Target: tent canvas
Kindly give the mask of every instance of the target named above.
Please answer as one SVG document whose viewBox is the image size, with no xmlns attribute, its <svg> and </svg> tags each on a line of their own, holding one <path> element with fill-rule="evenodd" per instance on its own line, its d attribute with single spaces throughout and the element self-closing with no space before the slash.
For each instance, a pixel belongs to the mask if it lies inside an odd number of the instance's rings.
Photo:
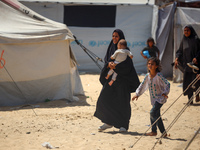
<svg viewBox="0 0 200 150">
<path fill-rule="evenodd" d="M 151 36 L 152 28 L 155 27 L 151 25 L 153 21 L 153 25 L 157 16 L 154 16 L 154 11 L 157 11 L 157 6 L 154 6 L 152 1 L 149 0 L 149 5 L 145 5 L 148 1 L 140 1 L 136 0 L 132 1 L 124 1 L 120 0 L 114 1 L 91 1 L 78 1 L 61 0 L 56 3 L 53 1 L 46 1 L 40 0 L 36 2 L 29 0 L 22 0 L 23 4 L 27 6 L 46 17 L 63 23 L 65 17 L 64 13 L 69 6 L 93 6 L 116 7 L 115 27 L 88 27 L 72 26 L 68 26 L 69 28 L 77 38 L 83 45 L 94 53 L 101 58 L 104 58 L 109 43 L 111 39 L 113 30 L 117 28 L 121 29 L 123 31 L 128 42 L 129 47 L 134 56 L 133 60 L 137 73 L 146 73 L 146 62 L 141 55 L 140 52 L 146 45 L 146 40 Z M 80 71 L 89 72 L 100 72 L 99 68 L 95 64 L 75 42 L 72 42 L 71 44 L 77 59 L 79 65 L 78 68 Z M 94 15 L 90 17 L 91 21 L 95 19 L 95 13 L 89 13 Z M 81 18 L 74 18 L 78 20 Z M 69 14 L 72 15 L 72 13 Z"/>
<path fill-rule="evenodd" d="M 66 99 L 73 100 L 77 94 L 83 94 L 82 86 L 76 66 L 75 60 L 69 43 L 74 40 L 71 32 L 65 25 L 48 19 L 38 14 L 15 0 L 10 1 L 30 13 L 45 20 L 43 21 L 38 20 L 20 11 L 1 1 L 0 2 L 0 20 L 3 20 L 0 25 L 0 51 L 1 55 L 0 84 L 0 106 L 9 106 L 25 104 L 29 104 L 46 101 L 45 99 L 55 100 L 60 99 Z"/>
<path fill-rule="evenodd" d="M 159 59 L 161 60 L 162 68 L 162 74 L 163 74 L 167 77 L 172 77 L 173 72 L 173 68 L 171 64 L 173 61 L 173 33 L 174 15 L 176 7 L 176 3 L 174 3 L 163 8 L 159 9 L 158 14 L 158 22 L 157 27 L 154 33 L 153 34 L 155 37 L 155 41 L 156 39 L 157 46 L 160 51 L 160 55 Z"/>
</svg>

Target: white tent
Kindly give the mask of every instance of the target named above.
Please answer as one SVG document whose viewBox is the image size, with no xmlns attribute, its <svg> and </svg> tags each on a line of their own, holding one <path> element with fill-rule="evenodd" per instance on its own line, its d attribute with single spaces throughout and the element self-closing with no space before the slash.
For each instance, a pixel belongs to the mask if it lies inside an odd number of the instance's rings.
<svg viewBox="0 0 200 150">
<path fill-rule="evenodd" d="M 77 70 L 73 53 L 70 47 L 70 42 L 74 40 L 70 31 L 66 26 L 66 25 L 52 21 L 34 12 L 17 1 L 15 0 L 2 0 L 0 3 L 0 18 L 1 22 L 0 27 L 0 51 L 1 55 L 0 78 L 0 106 L 11 106 L 15 105 L 28 104 L 45 101 L 47 99 L 51 100 L 64 99 L 72 100 L 77 98 L 73 95 L 83 94 L 82 84 Z"/>
<path fill-rule="evenodd" d="M 64 23 L 66 18 L 66 12 L 68 11 L 69 7 L 73 6 L 73 9 L 77 10 L 77 12 L 71 12 L 69 17 L 75 14 L 79 14 L 74 19 L 80 21 L 79 23 L 88 22 L 94 23 L 99 20 L 96 17 L 99 12 L 101 12 L 103 15 L 99 17 L 104 19 L 113 12 L 106 13 L 106 7 L 114 7 L 114 16 L 113 26 L 99 26 L 95 27 L 87 26 L 75 26 L 67 24 L 69 28 L 77 38 L 83 45 L 94 53 L 101 58 L 104 58 L 109 43 L 111 39 L 113 30 L 118 28 L 124 32 L 128 45 L 134 56 L 133 60 L 137 72 L 139 73 L 146 72 L 146 62 L 140 54 L 140 52 L 146 45 L 146 41 L 151 35 L 152 29 L 155 30 L 154 26 L 157 15 L 155 17 L 153 12 L 158 10 L 157 6 L 153 5 L 154 4 L 154 0 L 96 0 L 73 0 L 75 1 L 67 0 L 50 0 L 52 1 L 44 0 L 21 0 L 22 3 L 32 9 L 46 17 L 59 22 Z M 99 68 L 95 64 L 79 46 L 73 41 L 71 44 L 77 59 L 79 66 L 78 67 L 80 71 L 96 72 L 100 72 Z M 90 12 L 89 21 L 82 20 L 82 13 L 75 7 L 81 7 L 87 6 L 91 6 L 94 8 L 104 7 L 102 11 Z M 101 21 L 105 23 L 108 21 Z"/>
</svg>

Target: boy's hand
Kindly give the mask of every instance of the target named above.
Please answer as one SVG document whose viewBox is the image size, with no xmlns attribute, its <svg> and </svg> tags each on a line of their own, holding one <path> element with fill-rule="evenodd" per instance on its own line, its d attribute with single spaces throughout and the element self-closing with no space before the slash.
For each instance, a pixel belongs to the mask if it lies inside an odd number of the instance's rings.
<svg viewBox="0 0 200 150">
<path fill-rule="evenodd" d="M 146 59 L 147 59 L 147 57 L 143 55 L 143 51 L 140 52 L 143 58 Z"/>
<path fill-rule="evenodd" d="M 147 56 L 143 56 L 144 59 L 147 59 Z"/>
<path fill-rule="evenodd" d="M 167 98 L 169 97 L 165 94 L 162 94 L 162 97 L 163 95 L 166 99 Z"/>
<path fill-rule="evenodd" d="M 138 96 L 136 94 L 134 97 L 133 95 L 132 101 L 139 99 L 138 98 Z"/>
</svg>

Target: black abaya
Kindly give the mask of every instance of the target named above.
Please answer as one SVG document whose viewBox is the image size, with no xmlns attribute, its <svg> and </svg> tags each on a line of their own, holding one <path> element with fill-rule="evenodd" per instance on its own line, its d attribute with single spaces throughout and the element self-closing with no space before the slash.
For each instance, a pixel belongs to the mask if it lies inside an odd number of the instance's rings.
<svg viewBox="0 0 200 150">
<path fill-rule="evenodd" d="M 114 44 L 112 39 L 107 50 L 107 52 L 105 58 L 104 57 L 105 64 L 104 68 L 102 70 L 100 77 L 100 81 L 103 86 L 97 102 L 96 110 L 94 114 L 95 117 L 99 118 L 102 122 L 113 126 L 117 128 L 123 127 L 128 130 L 130 117 L 131 115 L 130 98 L 130 94 L 131 92 L 135 92 L 136 89 L 139 85 L 139 80 L 132 61 L 129 57 L 124 61 L 120 63 L 116 66 L 116 69 L 114 69 L 117 74 L 117 78 L 111 87 L 108 83 L 111 79 L 112 75 L 108 80 L 106 79 L 105 78 L 110 68 L 107 67 L 110 60 L 111 61 L 110 57 L 117 49 L 117 44 L 119 43 Z M 117 32 L 119 35 L 119 40 L 121 39 L 125 39 L 123 32 L 119 29 L 117 29 L 112 32 Z"/>
<path fill-rule="evenodd" d="M 200 48 L 200 41 L 195 31 L 192 26 L 188 26 L 184 27 L 190 28 L 191 32 L 191 35 L 189 37 L 183 36 L 183 38 L 181 42 L 180 46 L 177 52 L 176 51 L 176 56 L 182 65 L 184 69 L 183 86 L 183 91 L 185 91 L 190 83 L 195 79 L 196 75 L 192 70 L 187 64 L 187 63 L 192 62 L 193 58 L 197 58 L 197 59 L 199 63 Z M 192 95 L 192 94 L 194 91 L 195 90 L 190 87 L 184 94 L 185 95 Z M 199 87 L 199 83 L 197 83 L 196 86 Z"/>
<path fill-rule="evenodd" d="M 96 109 L 94 116 L 98 118 L 104 123 L 111 125 L 117 128 L 123 127 L 128 130 L 129 126 L 129 121 L 131 116 L 130 95 L 131 92 L 135 92 L 136 88 L 138 87 L 140 83 L 131 59 L 128 56 L 127 59 L 123 62 L 117 65 L 115 71 L 118 75 L 116 80 L 111 86 L 107 83 L 111 80 L 111 76 L 107 81 L 105 78 L 109 70 L 107 67 L 107 63 L 102 70 L 100 77 L 100 81 L 103 86 L 102 90 L 98 99 Z"/>
</svg>

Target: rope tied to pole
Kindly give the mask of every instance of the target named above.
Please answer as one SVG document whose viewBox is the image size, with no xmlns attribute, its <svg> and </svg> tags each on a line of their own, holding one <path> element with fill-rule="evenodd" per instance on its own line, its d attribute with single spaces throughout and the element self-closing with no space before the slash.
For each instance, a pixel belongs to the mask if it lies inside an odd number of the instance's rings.
<svg viewBox="0 0 200 150">
<path fill-rule="evenodd" d="M 84 51 L 93 61 L 98 67 L 101 71 L 102 69 L 102 68 L 100 64 L 97 62 L 99 61 L 103 63 L 104 63 L 103 60 L 91 51 L 89 50 L 78 41 L 75 35 L 72 36 L 74 37 L 76 44 L 77 42 L 77 46 L 78 44 Z"/>
</svg>

